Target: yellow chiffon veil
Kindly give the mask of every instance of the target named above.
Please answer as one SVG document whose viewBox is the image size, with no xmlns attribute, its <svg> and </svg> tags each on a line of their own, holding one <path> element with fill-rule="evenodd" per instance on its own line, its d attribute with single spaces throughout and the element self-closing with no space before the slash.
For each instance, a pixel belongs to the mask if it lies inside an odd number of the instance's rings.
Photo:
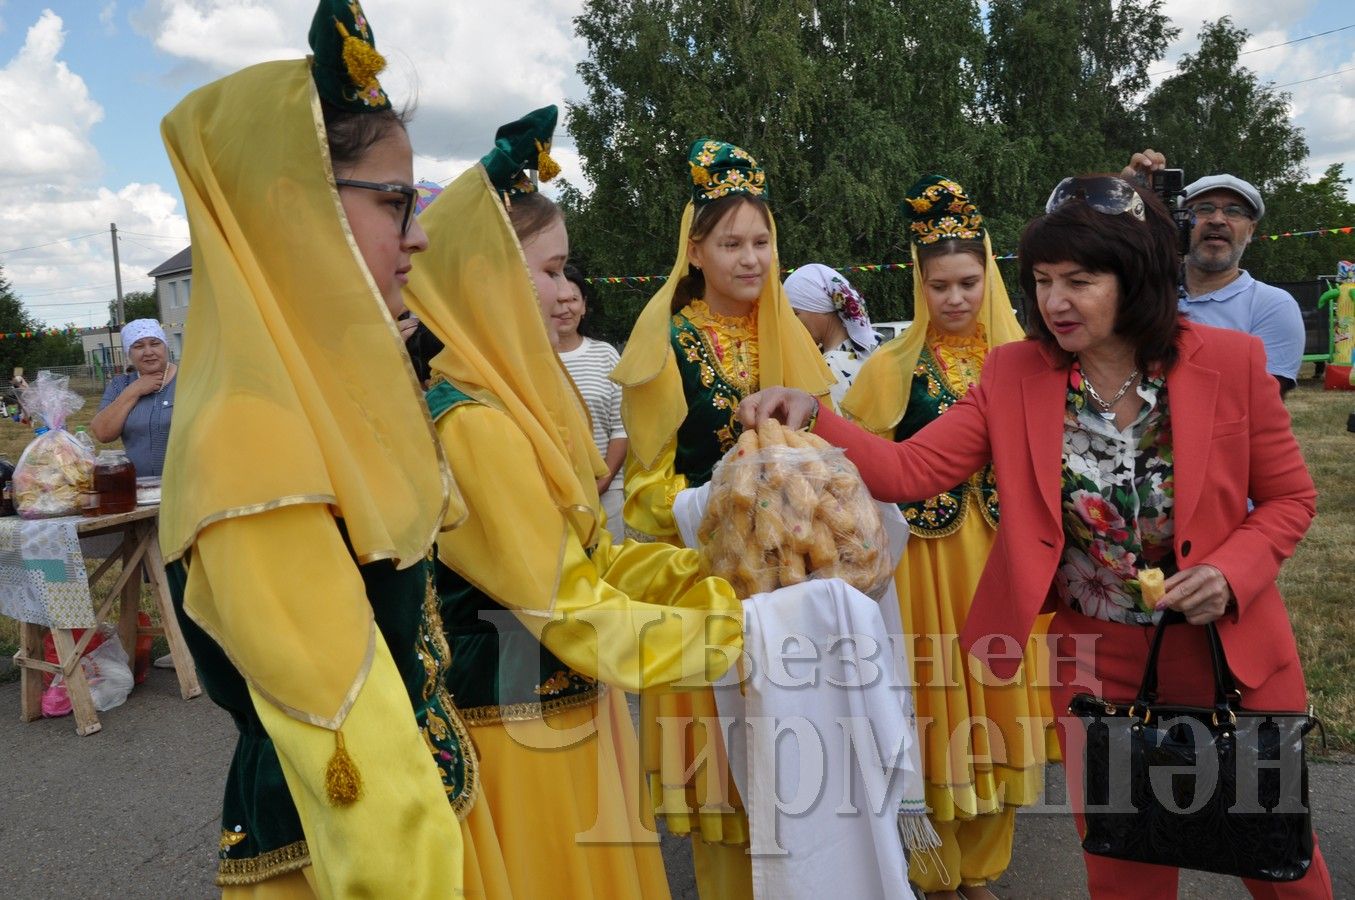
<svg viewBox="0 0 1355 900">
<path fill-rule="evenodd" d="M 342 519 L 359 562 L 389 559 L 402 568 L 423 558 L 444 522 L 456 523 L 464 515 L 396 327 L 369 273 L 344 216 L 331 168 L 321 110 L 308 59 L 256 65 L 194 91 L 163 120 L 161 132 L 185 200 L 192 238 L 193 292 L 164 477 L 159 537 L 167 560 L 185 557 L 203 529 L 217 522 L 299 504 L 326 504 Z M 276 612 L 281 626 L 275 633 L 267 621 L 237 622 L 229 609 L 196 607 L 189 597 L 188 613 L 232 652 L 232 658 L 248 676 L 252 653 L 287 653 L 286 640 L 307 638 L 297 621 L 311 622 L 310 639 L 335 641 L 321 671 L 264 689 L 292 715 L 336 728 L 371 659 L 373 631 L 353 635 L 325 625 L 328 597 L 297 597 L 294 607 Z"/>
<path fill-rule="evenodd" d="M 686 418 L 687 407 L 678 366 L 670 338 L 671 304 L 679 282 L 689 272 L 687 251 L 695 207 L 689 201 L 682 216 L 676 259 L 668 279 L 643 309 L 611 379 L 623 386 L 622 416 L 632 452 L 644 467 L 650 468 Z M 772 262 L 757 303 L 757 325 L 760 387 L 781 386 L 799 388 L 817 396 L 826 396 L 834 380 L 811 336 L 795 316 L 782 288 L 775 224 L 772 220 Z"/>
<path fill-rule="evenodd" d="M 430 239 L 430 249 L 413 271 L 405 293 L 408 304 L 446 346 L 431 362 L 432 372 L 478 401 L 507 413 L 532 446 L 533 458 L 502 460 L 505 468 L 530 467 L 540 470 L 552 499 L 583 546 L 590 549 L 598 541 L 600 506 L 595 480 L 608 471 L 592 439 L 591 427 L 582 401 L 548 337 L 536 291 L 522 250 L 502 202 L 482 164 L 476 164 L 445 188 L 419 217 Z M 473 519 L 439 539 L 439 552 L 450 565 L 458 562 L 497 581 L 477 586 L 526 610 L 550 612 L 558 585 L 534 582 L 519 572 L 487 570 L 483 562 L 497 553 Z"/>
<path fill-rule="evenodd" d="M 930 316 L 924 293 L 923 278 L 915 244 L 911 249 L 914 305 L 914 322 L 902 335 L 876 349 L 857 375 L 841 404 L 843 414 L 876 434 L 892 433 L 905 413 L 911 390 L 911 383 L 920 353 L 926 342 Z M 992 253 L 989 237 L 985 232 L 983 239 L 985 258 L 984 296 L 978 317 L 989 348 L 1024 338 L 1024 332 L 1013 311 L 1002 277 Z"/>
</svg>

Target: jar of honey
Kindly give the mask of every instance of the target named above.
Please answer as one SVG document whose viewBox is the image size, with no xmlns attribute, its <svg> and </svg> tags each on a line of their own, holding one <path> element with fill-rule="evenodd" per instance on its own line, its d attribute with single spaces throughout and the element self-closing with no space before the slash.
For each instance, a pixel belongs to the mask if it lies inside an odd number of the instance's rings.
<svg viewBox="0 0 1355 900">
<path fill-rule="evenodd" d="M 134 466 L 122 450 L 110 449 L 99 452 L 94 471 L 94 490 L 98 496 L 99 513 L 103 515 L 130 512 L 136 510 L 136 476 Z"/>
</svg>

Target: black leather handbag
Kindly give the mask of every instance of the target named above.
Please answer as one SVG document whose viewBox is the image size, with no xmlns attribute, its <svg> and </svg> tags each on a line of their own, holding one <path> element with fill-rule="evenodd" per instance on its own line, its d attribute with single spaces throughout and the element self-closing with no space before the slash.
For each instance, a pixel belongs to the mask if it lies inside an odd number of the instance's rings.
<svg viewBox="0 0 1355 900">
<path fill-rule="evenodd" d="M 1266 712 L 1244 709 L 1214 624 L 1206 625 L 1215 685 L 1214 706 L 1207 708 L 1160 704 L 1157 698 L 1157 659 L 1168 625 L 1185 621 L 1179 613 L 1168 611 L 1156 632 L 1136 699 L 1112 702 L 1083 692 L 1074 696 L 1068 710 L 1086 723 L 1084 851 L 1109 857 L 1276 882 L 1302 879 L 1312 862 L 1313 844 L 1304 738 L 1320 721 L 1301 712 Z"/>
</svg>

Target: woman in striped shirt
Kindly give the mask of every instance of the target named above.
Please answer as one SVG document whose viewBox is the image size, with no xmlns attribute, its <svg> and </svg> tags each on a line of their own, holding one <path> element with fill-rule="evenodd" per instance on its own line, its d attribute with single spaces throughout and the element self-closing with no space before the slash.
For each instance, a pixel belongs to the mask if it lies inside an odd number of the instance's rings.
<svg viewBox="0 0 1355 900">
<path fill-rule="evenodd" d="M 590 415 L 594 441 L 607 466 L 608 474 L 597 479 L 597 487 L 606 517 L 607 526 L 616 543 L 624 539 L 622 508 L 624 495 L 622 470 L 628 444 L 621 418 L 621 386 L 608 378 L 620 355 L 612 345 L 589 336 L 590 308 L 594 302 L 581 271 L 574 264 L 565 267 L 565 276 L 570 283 L 570 296 L 558 306 L 552 322 L 557 332 L 559 356 L 582 397 Z"/>
</svg>

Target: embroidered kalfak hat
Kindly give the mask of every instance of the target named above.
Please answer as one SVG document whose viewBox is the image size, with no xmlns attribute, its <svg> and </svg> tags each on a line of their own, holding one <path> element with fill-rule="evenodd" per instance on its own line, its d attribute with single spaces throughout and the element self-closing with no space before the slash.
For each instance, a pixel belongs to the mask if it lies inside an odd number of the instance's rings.
<svg viewBox="0 0 1355 900">
<path fill-rule="evenodd" d="M 748 152 L 730 143 L 704 138 L 694 142 L 688 156 L 693 186 L 692 201 L 699 206 L 732 194 L 742 193 L 767 200 L 767 188 L 765 172 Z"/>
<path fill-rule="evenodd" d="M 548 182 L 559 174 L 559 167 L 549 154 L 558 117 L 558 109 L 554 104 L 533 111 L 514 121 L 501 126 L 496 132 L 494 148 L 480 160 L 496 190 L 510 196 L 534 192 L 538 188 L 527 172 L 536 171 L 540 183 Z"/>
<path fill-rule="evenodd" d="M 985 235 L 982 215 L 957 182 L 939 175 L 926 175 L 919 179 L 909 190 L 900 208 L 904 215 L 910 220 L 909 237 L 914 244 L 930 244 L 943 239 L 959 239 L 982 240 Z"/>
<path fill-rule="evenodd" d="M 387 66 L 384 57 L 376 50 L 373 32 L 358 0 L 321 0 L 311 24 L 309 40 L 313 55 L 312 75 L 321 98 L 333 106 L 353 112 L 373 112 L 391 109 L 391 103 L 376 77 Z"/>
</svg>

